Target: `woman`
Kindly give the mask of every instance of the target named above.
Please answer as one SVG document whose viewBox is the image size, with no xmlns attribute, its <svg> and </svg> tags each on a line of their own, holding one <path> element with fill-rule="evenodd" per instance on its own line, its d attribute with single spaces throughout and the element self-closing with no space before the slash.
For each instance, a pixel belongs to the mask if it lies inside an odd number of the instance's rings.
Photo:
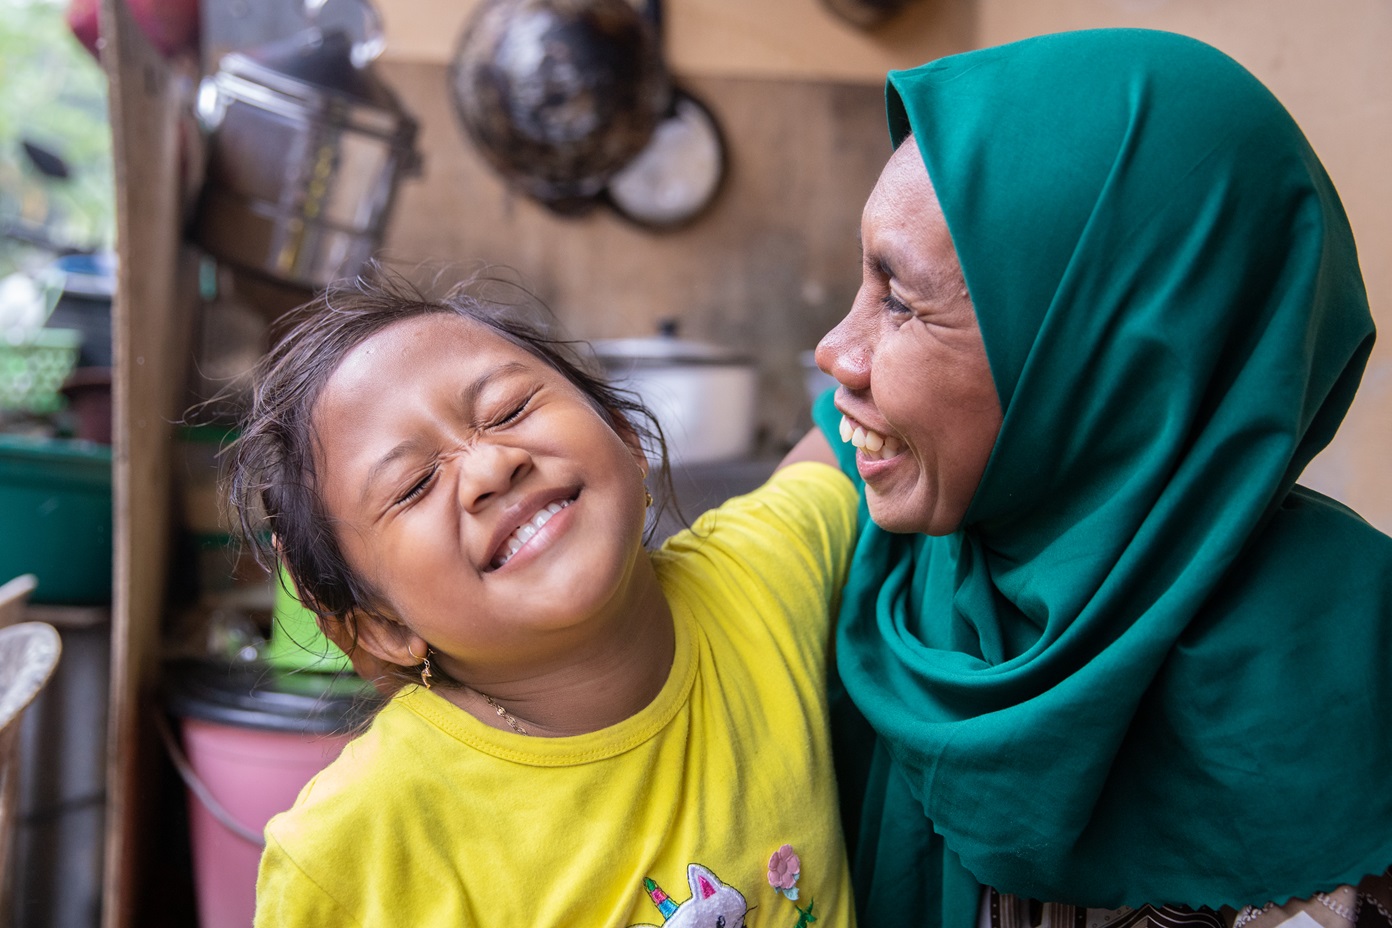
<svg viewBox="0 0 1392 928">
<path fill-rule="evenodd" d="M 874 731 L 874 747 L 842 752 L 864 925 L 1010 923 L 1123 924 L 1081 909 L 1174 905 L 1151 920 L 1278 924 L 1285 914 L 1242 909 L 1367 881 L 1363 916 L 1378 916 L 1378 880 L 1392 860 L 1392 541 L 1339 504 L 1294 483 L 1346 414 L 1374 336 L 1350 228 L 1333 187 L 1291 117 L 1249 73 L 1214 49 L 1180 36 L 1131 29 L 1045 36 L 890 74 L 886 96 L 895 151 L 865 209 L 863 285 L 849 314 L 819 345 L 817 361 L 841 383 L 816 418 L 863 489 L 867 517 L 844 594 L 837 654 L 845 688 Z M 1358 894 L 1348 889 L 1310 905 L 1356 919 Z M 1067 906 L 1028 907 L 979 887 Z"/>
</svg>

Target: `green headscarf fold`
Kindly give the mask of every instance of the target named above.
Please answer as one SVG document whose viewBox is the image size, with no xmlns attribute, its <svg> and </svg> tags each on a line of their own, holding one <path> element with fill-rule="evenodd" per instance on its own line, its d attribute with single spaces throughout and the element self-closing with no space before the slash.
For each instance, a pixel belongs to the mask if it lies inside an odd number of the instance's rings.
<svg viewBox="0 0 1392 928">
<path fill-rule="evenodd" d="M 1392 865 L 1392 542 L 1340 504 L 1294 484 L 1305 465 L 1329 441 L 1351 402 L 1374 338 L 1351 230 L 1328 178 L 1292 118 L 1257 80 L 1226 56 L 1192 38 L 1141 30 L 1101 30 L 1040 37 L 889 74 L 887 98 L 893 140 L 913 133 L 941 202 L 973 298 L 1005 419 L 962 530 L 950 537 L 892 536 L 866 521 L 843 600 L 837 655 L 844 686 L 880 738 L 847 779 L 860 818 L 856 866 L 865 924 L 970 927 L 976 920 L 978 883 L 1033 898 L 1091 906 L 1260 904 L 1330 888 Z M 824 400 L 816 416 L 836 447 L 836 412 Z"/>
</svg>

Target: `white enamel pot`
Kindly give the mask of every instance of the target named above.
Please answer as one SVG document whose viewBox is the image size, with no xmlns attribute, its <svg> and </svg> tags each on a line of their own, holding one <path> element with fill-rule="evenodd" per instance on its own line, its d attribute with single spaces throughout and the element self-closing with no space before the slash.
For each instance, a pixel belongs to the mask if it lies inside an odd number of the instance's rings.
<svg viewBox="0 0 1392 928">
<path fill-rule="evenodd" d="M 663 430 L 671 460 L 677 465 L 719 462 L 749 457 L 753 451 L 757 433 L 758 372 L 754 363 L 718 346 L 678 338 L 671 334 L 652 337 L 593 341 L 594 351 L 614 384 L 634 392 L 656 416 Z"/>
</svg>

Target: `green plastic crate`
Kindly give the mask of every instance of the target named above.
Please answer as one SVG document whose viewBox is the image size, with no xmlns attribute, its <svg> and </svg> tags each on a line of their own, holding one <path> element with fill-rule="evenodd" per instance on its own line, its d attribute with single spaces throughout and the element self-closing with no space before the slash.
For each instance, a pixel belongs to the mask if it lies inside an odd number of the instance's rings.
<svg viewBox="0 0 1392 928">
<path fill-rule="evenodd" d="M 36 603 L 88 605 L 110 603 L 112 594 L 112 459 L 110 447 L 79 440 L 42 439 L 0 434 L 0 582 L 25 573 L 37 574 L 38 584 L 29 600 Z"/>
</svg>

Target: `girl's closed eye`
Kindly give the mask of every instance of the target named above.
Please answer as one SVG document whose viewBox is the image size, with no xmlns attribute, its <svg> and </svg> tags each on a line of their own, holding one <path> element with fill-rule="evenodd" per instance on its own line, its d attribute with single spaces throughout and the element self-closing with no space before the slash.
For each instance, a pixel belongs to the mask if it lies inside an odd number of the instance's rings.
<svg viewBox="0 0 1392 928">
<path fill-rule="evenodd" d="M 432 467 L 427 473 L 402 496 L 397 501 L 398 506 L 411 503 L 425 494 L 433 482 L 438 471 L 438 467 Z"/>
<path fill-rule="evenodd" d="M 500 425 L 506 425 L 520 418 L 529 405 L 532 397 L 528 396 L 523 402 L 514 408 L 495 424 Z"/>
<path fill-rule="evenodd" d="M 493 428 L 501 427 L 511 424 L 521 418 L 529 407 L 536 394 L 534 390 L 516 405 L 510 405 L 507 412 L 492 421 L 488 427 Z"/>
</svg>

